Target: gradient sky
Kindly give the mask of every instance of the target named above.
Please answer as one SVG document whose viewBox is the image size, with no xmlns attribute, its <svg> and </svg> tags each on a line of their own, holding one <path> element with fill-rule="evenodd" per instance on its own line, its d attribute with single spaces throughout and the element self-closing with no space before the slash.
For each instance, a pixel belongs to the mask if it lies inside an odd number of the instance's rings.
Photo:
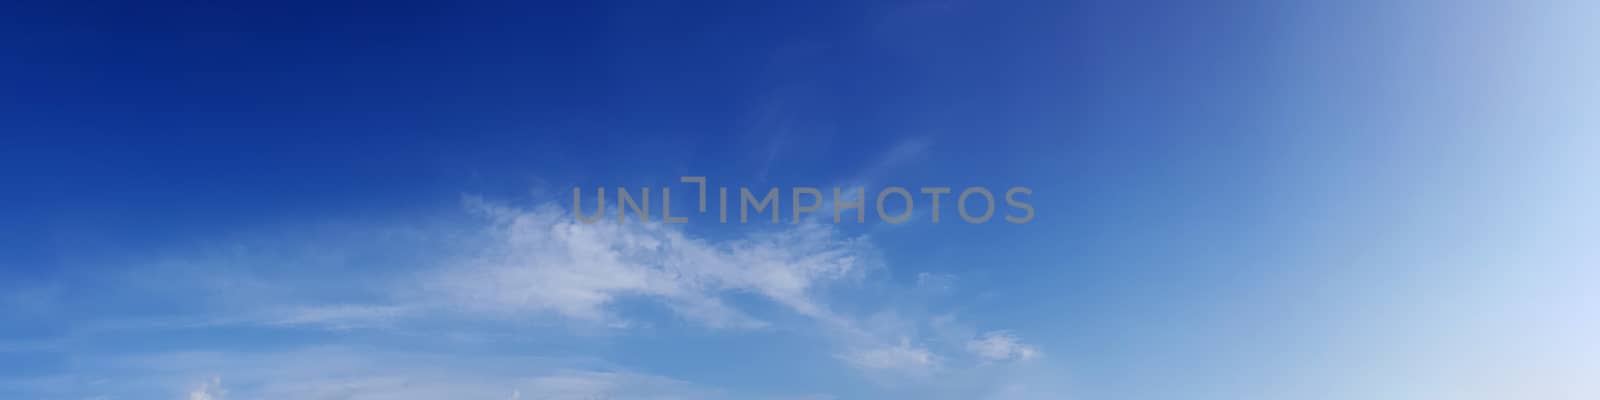
<svg viewBox="0 0 1600 400">
<path fill-rule="evenodd" d="M 33 2 L 0 9 L 0 398 L 45 399 L 1595 399 L 1600 390 L 1600 24 L 1600 5 L 1584 1 L 1478 2 L 1096 2 L 875 0 L 832 2 L 341 3 Z M 717 224 L 705 216 L 685 225 L 576 223 L 570 213 L 571 188 L 672 186 L 675 214 L 690 214 L 684 175 L 706 176 L 714 187 L 989 187 L 1029 186 L 1036 218 L 1027 224 L 961 222 L 947 196 L 938 225 L 921 212 L 908 224 Z"/>
</svg>

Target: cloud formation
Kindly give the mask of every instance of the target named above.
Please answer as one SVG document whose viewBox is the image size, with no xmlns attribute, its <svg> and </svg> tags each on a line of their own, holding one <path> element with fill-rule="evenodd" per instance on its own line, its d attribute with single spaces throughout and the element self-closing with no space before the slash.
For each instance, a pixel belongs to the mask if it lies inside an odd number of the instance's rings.
<svg viewBox="0 0 1600 400">
<path fill-rule="evenodd" d="M 713 329 L 759 329 L 772 326 L 771 314 L 757 316 L 741 307 L 752 295 L 813 323 L 812 328 L 844 350 L 834 357 L 859 370 L 892 372 L 897 375 L 924 376 L 940 369 L 942 361 L 938 349 L 916 344 L 917 327 L 900 324 L 867 324 L 829 309 L 824 289 L 835 284 L 860 279 L 877 267 L 874 248 L 866 237 L 847 237 L 828 224 L 795 224 L 720 240 L 694 237 L 675 226 L 652 223 L 580 222 L 555 202 L 520 208 L 466 195 L 463 206 L 486 224 L 461 255 L 419 275 L 418 285 L 398 287 L 394 304 L 347 305 L 342 304 L 297 308 L 271 315 L 269 325 L 320 325 L 335 329 L 389 325 L 394 319 L 426 319 L 442 314 L 513 320 L 543 316 L 613 327 L 629 327 L 633 322 L 620 305 L 625 300 L 641 299 L 660 304 L 682 319 Z M 1034 359 L 1039 352 L 1008 331 L 992 331 L 964 343 L 959 339 L 944 344 L 945 350 L 970 353 L 982 362 Z M 945 274 L 920 273 L 915 290 L 937 287 L 940 292 L 951 290 L 955 277 Z"/>
<path fill-rule="evenodd" d="M 148 354 L 130 357 L 92 358 L 97 365 L 146 371 L 140 380 L 101 380 L 78 382 L 89 377 L 70 377 L 56 385 L 93 390 L 89 392 L 60 392 L 60 398 L 178 398 L 189 400 L 344 399 L 349 400 L 380 399 L 396 400 L 427 399 L 650 400 L 685 399 L 779 399 L 763 393 L 736 392 L 587 361 L 518 356 L 422 353 L 351 347 L 316 347 L 282 352 L 189 352 Z M 145 390 L 154 386 L 169 385 L 188 388 L 182 391 Z M 193 376 L 209 376 L 196 385 L 180 386 L 194 381 Z"/>
<path fill-rule="evenodd" d="M 915 376 L 924 376 L 930 373 L 938 367 L 940 362 L 937 356 L 925 348 L 914 346 L 906 339 L 902 339 L 898 344 L 887 346 L 858 350 L 838 355 L 839 358 L 855 368 L 868 371 L 883 371 Z"/>
<path fill-rule="evenodd" d="M 297 270 L 237 268 L 214 271 L 206 281 L 249 279 L 251 291 L 230 290 L 238 285 L 195 291 L 194 303 L 216 306 L 200 314 L 112 323 L 106 332 L 139 335 L 161 330 L 266 329 L 265 334 L 308 329 L 332 330 L 334 338 L 392 338 L 449 349 L 464 342 L 474 346 L 516 345 L 525 331 L 501 332 L 505 321 L 548 320 L 609 327 L 607 337 L 627 337 L 649 319 L 667 315 L 713 330 L 773 332 L 818 340 L 833 357 L 820 357 L 823 363 L 836 362 L 888 387 L 908 378 L 925 384 L 930 377 L 978 376 L 973 363 L 1032 358 L 1038 353 L 1009 332 L 995 331 L 964 344 L 973 332 L 950 328 L 945 320 L 920 317 L 923 305 L 904 302 L 927 295 L 949 295 L 955 275 L 922 273 L 908 288 L 875 285 L 871 294 L 854 291 L 885 267 L 867 236 L 847 236 L 829 224 L 788 224 L 728 237 L 695 236 L 677 226 L 639 223 L 581 223 L 557 203 L 517 207 L 469 196 L 462 203 L 473 217 L 461 234 L 445 238 L 416 236 L 417 242 L 451 241 L 450 251 L 417 262 L 421 266 L 388 274 L 304 275 L 323 268 Z M 526 362 L 435 354 L 397 355 L 387 346 L 326 351 L 311 344 L 275 348 L 268 354 L 183 353 L 115 370 L 147 370 L 152 364 L 174 372 L 160 379 L 99 387 L 85 394 L 160 392 L 192 400 L 271 398 L 474 398 L 609 399 L 732 398 L 725 392 L 590 359 L 546 363 L 530 371 Z M 246 243 L 292 261 L 302 252 L 333 260 L 364 259 L 350 249 L 387 249 L 364 242 Z M 225 376 L 232 385 L 226 392 L 214 377 L 195 387 L 196 377 Z M 549 340 L 581 343 L 592 338 L 553 334 Z M 297 285 L 314 275 L 321 286 Z M 85 331 L 85 338 L 107 333 Z"/>
<path fill-rule="evenodd" d="M 214 377 L 209 380 L 202 383 L 188 393 L 187 400 L 220 400 L 224 399 L 225 391 L 223 391 L 220 377 Z"/>
<path fill-rule="evenodd" d="M 859 274 L 867 267 L 871 248 L 863 239 L 842 237 L 833 228 L 821 225 L 805 225 L 719 242 L 691 238 L 680 230 L 658 224 L 581 223 L 565 210 L 550 203 L 526 210 L 467 197 L 466 207 L 489 220 L 487 243 L 459 263 L 437 271 L 424 292 L 449 306 L 491 314 L 545 312 L 576 320 L 617 324 L 626 322 L 609 307 L 622 298 L 639 297 L 660 301 L 680 316 L 715 328 L 758 328 L 768 324 L 727 304 L 724 293 L 752 293 L 806 317 L 831 318 L 827 307 L 813 296 L 813 289 Z"/>
<path fill-rule="evenodd" d="M 1031 346 L 1022 343 L 1018 337 L 1010 332 L 1004 331 L 989 331 L 967 342 L 965 347 L 971 353 L 985 362 L 991 362 L 1017 360 L 1030 360 L 1039 356 L 1039 352 Z"/>
</svg>

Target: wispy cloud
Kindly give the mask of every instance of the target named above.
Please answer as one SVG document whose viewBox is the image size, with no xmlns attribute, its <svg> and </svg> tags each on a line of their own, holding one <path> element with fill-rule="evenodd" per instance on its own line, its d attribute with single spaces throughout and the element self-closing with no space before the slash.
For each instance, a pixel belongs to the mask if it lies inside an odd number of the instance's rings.
<svg viewBox="0 0 1600 400">
<path fill-rule="evenodd" d="M 1017 360 L 1030 360 L 1039 356 L 1038 350 L 1021 342 L 1017 336 L 1008 331 L 991 331 L 971 340 L 966 343 L 966 349 L 980 359 L 986 362 L 991 362 Z"/>
<path fill-rule="evenodd" d="M 872 248 L 861 238 L 844 237 L 826 225 L 805 225 L 718 242 L 692 238 L 680 230 L 657 224 L 579 223 L 562 207 L 550 204 L 525 209 L 493 204 L 476 197 L 467 197 L 467 208 L 489 219 L 487 243 L 464 259 L 431 273 L 419 294 L 429 301 L 466 310 L 501 315 L 531 312 L 545 312 L 577 320 L 610 323 L 625 322 L 610 307 L 621 297 L 641 297 L 659 300 L 681 316 L 715 328 L 755 328 L 767 324 L 729 305 L 721 296 L 729 292 L 754 293 L 807 317 L 826 318 L 831 313 L 811 292 L 820 286 L 857 275 L 870 266 Z"/>
<path fill-rule="evenodd" d="M 255 321 L 271 325 L 288 326 L 313 325 L 339 330 L 386 326 L 394 320 L 415 312 L 415 308 L 403 306 L 380 305 L 333 304 L 325 305 L 299 307 L 273 312 L 266 316 L 259 317 Z"/>
<path fill-rule="evenodd" d="M 863 370 L 874 372 L 881 371 L 920 377 L 928 375 L 938 368 L 940 363 L 939 358 L 927 349 L 912 345 L 909 339 L 903 339 L 897 344 L 873 348 L 859 349 L 836 356 L 853 367 Z"/>
<path fill-rule="evenodd" d="M 316 347 L 269 353 L 245 352 L 193 352 L 148 354 L 139 356 L 89 359 L 100 366 L 147 371 L 139 381 L 113 380 L 93 385 L 79 381 L 86 378 L 68 378 L 56 383 L 145 398 L 180 398 L 190 400 L 321 399 L 544 399 L 555 400 L 774 399 L 783 397 L 727 390 L 667 377 L 631 371 L 591 361 L 493 355 L 435 354 L 343 347 Z M 80 398 L 99 394 L 57 390 L 62 398 Z"/>
<path fill-rule="evenodd" d="M 932 146 L 932 140 L 925 137 L 912 137 L 900 141 L 864 165 L 851 176 L 821 188 L 822 194 L 817 213 L 808 215 L 808 221 L 815 222 L 832 221 L 836 202 L 833 195 L 833 188 L 840 190 L 838 200 L 847 204 L 860 203 L 864 206 L 860 209 L 848 213 L 865 213 L 864 223 L 877 224 L 875 196 L 877 191 L 892 185 L 882 182 L 895 171 L 927 158 Z M 854 214 L 841 213 L 841 222 L 855 218 Z"/>
<path fill-rule="evenodd" d="M 473 218 L 465 234 L 454 234 L 447 255 L 425 258 L 427 265 L 378 276 L 355 274 L 353 267 L 338 275 L 303 275 L 323 270 L 315 267 L 263 275 L 244 268 L 218 270 L 200 277 L 208 281 L 248 281 L 250 290 L 197 290 L 183 300 L 204 306 L 199 313 L 108 319 L 82 323 L 68 343 L 112 335 L 220 329 L 331 330 L 336 335 L 398 335 L 412 341 L 445 334 L 435 344 L 517 340 L 484 326 L 500 327 L 529 319 L 602 327 L 608 336 L 627 337 L 639 321 L 659 317 L 655 309 L 710 330 L 760 331 L 771 328 L 821 339 L 839 363 L 881 381 L 958 374 L 979 362 L 1032 358 L 1038 353 L 1010 333 L 988 335 L 964 344 L 971 332 L 951 337 L 919 318 L 899 318 L 901 307 L 923 307 L 897 303 L 892 293 L 878 293 L 886 302 L 877 310 L 862 301 L 875 296 L 850 296 L 851 307 L 835 308 L 842 297 L 886 268 L 868 236 L 847 236 L 826 223 L 784 225 L 732 237 L 700 237 L 675 226 L 638 223 L 581 223 L 556 202 L 520 207 L 466 195 L 462 205 Z M 181 353 L 108 373 L 112 377 L 162 364 L 162 368 L 138 375 L 169 380 L 173 396 L 197 399 L 308 398 L 641 398 L 727 398 L 726 393 L 617 367 L 564 363 L 537 363 L 537 370 L 499 365 L 494 357 L 396 356 L 386 347 L 359 350 L 292 350 L 309 344 L 289 342 L 275 356 L 219 353 Z M 870 285 L 876 289 L 950 292 L 955 276 L 921 273 L 915 286 L 900 288 Z M 315 252 L 383 246 L 293 243 L 283 247 Z M 148 388 L 107 386 L 102 393 L 148 393 Z M 290 261 L 298 257 L 260 244 L 251 244 Z M 653 305 L 643 312 L 631 305 L 641 301 Z M 180 287 L 207 287 L 193 282 L 173 282 Z M 225 391 L 214 376 L 224 377 L 231 386 Z M 332 261 L 365 258 L 334 254 Z M 317 287 L 295 286 L 304 281 L 317 281 Z"/>
<path fill-rule="evenodd" d="M 212 377 L 211 379 L 201 383 L 188 392 L 187 400 L 224 400 L 226 392 L 223 390 L 220 377 Z"/>
</svg>

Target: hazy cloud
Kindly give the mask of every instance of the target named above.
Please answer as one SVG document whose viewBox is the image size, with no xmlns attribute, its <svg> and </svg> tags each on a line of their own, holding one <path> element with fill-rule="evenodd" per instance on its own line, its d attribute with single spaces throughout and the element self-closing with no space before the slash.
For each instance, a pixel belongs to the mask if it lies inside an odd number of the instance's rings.
<svg viewBox="0 0 1600 400">
<path fill-rule="evenodd" d="M 1039 356 L 1039 352 L 1031 346 L 1022 343 L 1016 335 L 1006 331 L 991 331 L 971 340 L 966 343 L 966 349 L 978 358 L 987 362 L 1018 360 L 1029 360 Z"/>
</svg>

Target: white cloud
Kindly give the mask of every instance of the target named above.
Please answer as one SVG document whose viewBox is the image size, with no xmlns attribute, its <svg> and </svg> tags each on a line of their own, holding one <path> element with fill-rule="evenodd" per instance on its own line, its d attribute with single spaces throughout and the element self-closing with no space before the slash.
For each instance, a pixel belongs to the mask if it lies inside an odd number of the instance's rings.
<svg viewBox="0 0 1600 400">
<path fill-rule="evenodd" d="M 259 290 L 234 298 L 237 292 L 219 291 L 206 303 L 249 305 L 190 323 L 184 318 L 125 329 L 207 329 L 215 325 L 249 324 L 282 328 L 322 327 L 337 330 L 379 328 L 406 335 L 456 335 L 474 340 L 509 340 L 514 334 L 486 333 L 471 325 L 457 332 L 449 322 L 469 320 L 512 321 L 551 316 L 609 326 L 625 326 L 638 316 L 618 303 L 641 300 L 662 305 L 679 317 L 710 328 L 750 329 L 802 320 L 808 324 L 783 326 L 785 330 L 804 330 L 830 343 L 839 361 L 891 384 L 895 378 L 959 374 L 966 366 L 948 364 L 945 355 L 971 351 L 983 362 L 1033 358 L 1039 353 L 1007 333 L 992 333 L 968 343 L 973 331 L 959 332 L 936 320 L 923 327 L 923 305 L 897 302 L 894 292 L 864 297 L 834 297 L 878 267 L 875 250 L 865 237 L 845 237 L 829 225 L 795 224 L 726 239 L 695 237 L 675 226 L 629 222 L 581 223 L 559 204 L 547 203 L 528 208 L 513 207 L 467 196 L 464 206 L 480 218 L 475 223 L 445 256 L 430 258 L 426 268 L 295 292 L 277 290 L 273 279 L 260 279 Z M 291 380 L 241 377 L 253 394 L 267 389 L 341 399 L 344 392 L 382 392 L 395 386 L 451 396 L 461 383 L 428 383 L 404 376 L 378 374 L 319 379 L 314 376 Z M 532 387 L 470 381 L 474 398 L 537 398 Z M 888 299 L 888 305 L 865 320 L 830 307 L 829 299 Z M 948 274 L 917 274 L 917 287 L 886 290 L 947 290 L 957 278 Z M 300 364 L 313 370 L 330 366 L 327 356 L 318 363 Z M 764 299 L 777 307 L 747 303 L 750 298 Z M 305 296 L 264 296 L 260 293 L 301 293 Z M 852 302 L 851 313 L 868 309 Z M 358 302 L 328 302 L 323 299 L 354 300 Z M 278 382 L 261 388 L 262 381 Z"/>
<path fill-rule="evenodd" d="M 335 305 L 302 307 L 287 310 L 266 318 L 268 324 L 289 326 L 302 325 L 318 325 L 335 329 L 346 329 L 377 326 L 383 325 L 396 318 L 403 316 L 411 311 L 409 307 L 342 304 Z"/>
<path fill-rule="evenodd" d="M 952 290 L 955 287 L 956 279 L 953 275 L 923 272 L 917 275 L 916 286 L 921 289 L 933 292 L 944 292 Z"/>
<path fill-rule="evenodd" d="M 903 226 L 903 224 L 878 224 L 880 220 L 876 213 L 875 197 L 878 190 L 894 184 L 881 184 L 893 171 L 926 158 L 932 145 L 931 141 L 923 136 L 901 140 L 893 147 L 851 177 L 820 188 L 822 194 L 817 212 L 808 215 L 807 221 L 817 223 L 831 223 L 836 206 L 833 194 L 834 187 L 840 189 L 839 200 L 848 203 L 862 202 L 863 206 L 860 210 L 840 212 L 841 221 L 853 221 L 857 212 L 865 213 L 864 222 L 880 228 L 896 226 Z M 918 207 L 913 207 L 914 217 L 919 217 L 927 211 L 916 211 Z M 928 210 L 927 206 L 923 206 L 920 210 Z"/>
<path fill-rule="evenodd" d="M 898 344 L 894 345 L 862 349 L 836 356 L 855 368 L 868 371 L 885 371 L 917 376 L 926 375 L 938 367 L 939 359 L 931 352 L 925 348 L 913 346 L 908 339 L 902 339 Z"/>
<path fill-rule="evenodd" d="M 664 303 L 681 316 L 718 328 L 752 328 L 766 325 L 724 302 L 721 295 L 731 292 L 755 293 L 802 315 L 817 318 L 830 317 L 826 307 L 813 298 L 812 291 L 819 286 L 860 273 L 870 249 L 862 239 L 840 237 L 831 227 L 805 224 L 774 232 L 765 232 L 723 242 L 713 242 L 692 238 L 675 228 L 659 224 L 602 222 L 583 224 L 558 205 L 547 204 L 530 209 L 519 209 L 468 198 L 467 207 L 491 219 L 488 244 L 457 264 L 436 272 L 425 295 L 444 299 L 447 305 L 480 312 L 506 314 L 540 311 L 580 320 L 614 323 L 619 319 L 609 308 L 618 299 L 627 296 L 651 297 Z"/>
<path fill-rule="evenodd" d="M 527 394 L 532 398 L 547 399 L 676 399 L 699 398 L 724 398 L 718 391 L 697 387 L 681 381 L 655 376 L 613 372 L 583 371 L 562 371 L 557 373 L 525 380 L 521 386 L 528 388 Z"/>
<path fill-rule="evenodd" d="M 222 389 L 220 377 L 214 377 L 209 380 L 200 384 L 189 392 L 187 396 L 187 400 L 223 400 L 226 392 Z"/>
<path fill-rule="evenodd" d="M 268 352 L 190 352 L 90 358 L 96 365 L 143 371 L 139 379 L 115 379 L 96 386 L 80 381 L 87 376 L 68 376 L 53 386 L 89 388 L 117 393 L 117 398 L 180 398 L 188 400 L 327 399 L 359 400 L 464 399 L 612 400 L 727 399 L 779 399 L 764 393 L 737 392 L 662 376 L 627 370 L 593 360 L 548 358 L 508 355 L 397 352 L 363 347 L 317 347 Z M 51 398 L 84 398 L 73 392 L 60 392 Z M 193 386 L 194 376 L 212 376 Z M 222 380 L 230 382 L 228 390 L 223 389 Z"/>
<path fill-rule="evenodd" d="M 1031 346 L 1022 343 L 1020 339 L 1012 333 L 1004 331 L 991 331 L 971 340 L 966 343 L 966 349 L 983 361 L 988 362 L 1015 360 L 1029 360 L 1039 356 L 1039 352 Z"/>
</svg>

